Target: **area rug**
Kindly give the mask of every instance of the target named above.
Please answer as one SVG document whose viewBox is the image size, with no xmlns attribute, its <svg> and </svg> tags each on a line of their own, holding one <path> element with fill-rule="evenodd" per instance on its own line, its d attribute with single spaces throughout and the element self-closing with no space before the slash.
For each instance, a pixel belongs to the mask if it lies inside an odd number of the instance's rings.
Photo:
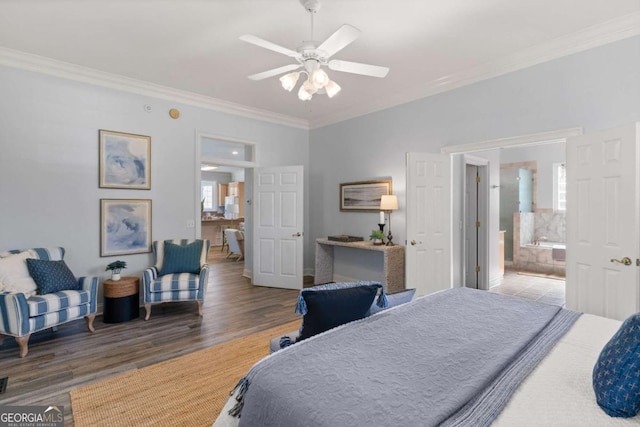
<svg viewBox="0 0 640 427">
<path fill-rule="evenodd" d="M 300 320 L 229 341 L 206 349 L 74 389 L 71 393 L 72 410 L 75 426 L 157 426 L 161 425 L 184 426 L 210 426 L 217 417 L 229 396 L 229 392 L 248 371 L 252 365 L 269 353 L 269 342 L 271 338 L 296 330 L 300 325 Z"/>
</svg>

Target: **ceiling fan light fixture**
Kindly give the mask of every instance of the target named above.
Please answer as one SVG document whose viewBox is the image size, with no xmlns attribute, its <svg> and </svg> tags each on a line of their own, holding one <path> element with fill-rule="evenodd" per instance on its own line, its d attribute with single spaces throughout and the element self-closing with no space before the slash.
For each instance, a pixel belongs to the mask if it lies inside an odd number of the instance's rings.
<svg viewBox="0 0 640 427">
<path fill-rule="evenodd" d="M 333 98 L 334 96 L 340 92 L 341 88 L 337 83 L 329 79 L 324 87 L 326 91 L 327 95 L 329 98 Z"/>
<path fill-rule="evenodd" d="M 281 77 L 280 80 L 283 88 L 288 91 L 291 92 L 294 87 L 295 87 L 297 83 L 299 78 L 300 72 L 291 72 Z"/>
</svg>

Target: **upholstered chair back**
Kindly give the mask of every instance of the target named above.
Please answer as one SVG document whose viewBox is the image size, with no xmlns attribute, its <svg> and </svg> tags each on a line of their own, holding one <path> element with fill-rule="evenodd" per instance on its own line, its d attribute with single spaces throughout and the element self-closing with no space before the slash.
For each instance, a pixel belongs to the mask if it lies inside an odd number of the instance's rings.
<svg viewBox="0 0 640 427">
<path fill-rule="evenodd" d="M 162 269 L 164 257 L 164 248 L 165 242 L 169 242 L 174 244 L 183 246 L 194 242 L 197 240 L 181 239 L 175 239 L 171 240 L 161 240 L 153 242 L 152 247 L 155 259 L 154 267 L 159 271 L 163 270 Z M 207 264 L 207 258 L 208 252 L 210 248 L 210 243 L 208 239 L 203 241 L 201 256 L 200 257 L 200 266 Z"/>
<path fill-rule="evenodd" d="M 53 247 L 49 248 L 41 248 L 19 249 L 15 249 L 0 253 L 0 258 L 12 254 L 17 254 L 26 250 L 33 252 L 34 256 L 41 260 L 58 261 L 64 259 L 65 251 L 64 247 Z"/>
</svg>

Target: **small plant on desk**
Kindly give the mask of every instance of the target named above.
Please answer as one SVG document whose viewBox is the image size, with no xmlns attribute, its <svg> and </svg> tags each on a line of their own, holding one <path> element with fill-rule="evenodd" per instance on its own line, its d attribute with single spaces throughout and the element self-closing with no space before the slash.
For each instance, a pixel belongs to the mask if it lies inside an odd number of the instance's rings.
<svg viewBox="0 0 640 427">
<path fill-rule="evenodd" d="M 370 237 L 369 235 L 371 241 L 372 240 L 374 245 L 381 245 L 383 244 L 384 236 L 383 232 L 379 230 L 372 230 Z"/>
<path fill-rule="evenodd" d="M 119 260 L 111 263 L 107 265 L 105 271 L 111 271 L 112 277 L 111 275 L 111 280 L 116 281 L 120 280 L 121 276 L 120 277 L 121 270 L 126 268 L 126 262 L 124 261 L 119 261 Z"/>
</svg>

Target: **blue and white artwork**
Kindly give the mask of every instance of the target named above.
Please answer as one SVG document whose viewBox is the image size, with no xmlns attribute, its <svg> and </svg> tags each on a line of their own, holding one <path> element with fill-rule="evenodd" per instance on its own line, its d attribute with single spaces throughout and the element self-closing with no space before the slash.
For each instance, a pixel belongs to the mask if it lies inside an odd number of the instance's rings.
<svg viewBox="0 0 640 427">
<path fill-rule="evenodd" d="M 136 135 L 110 131 L 100 130 L 100 188 L 109 188 L 150 189 L 150 136 Z"/>
<path fill-rule="evenodd" d="M 126 254 L 145 253 L 151 251 L 151 200 L 147 199 L 128 200 L 124 199 L 101 199 L 101 256 L 108 256 Z"/>
</svg>

